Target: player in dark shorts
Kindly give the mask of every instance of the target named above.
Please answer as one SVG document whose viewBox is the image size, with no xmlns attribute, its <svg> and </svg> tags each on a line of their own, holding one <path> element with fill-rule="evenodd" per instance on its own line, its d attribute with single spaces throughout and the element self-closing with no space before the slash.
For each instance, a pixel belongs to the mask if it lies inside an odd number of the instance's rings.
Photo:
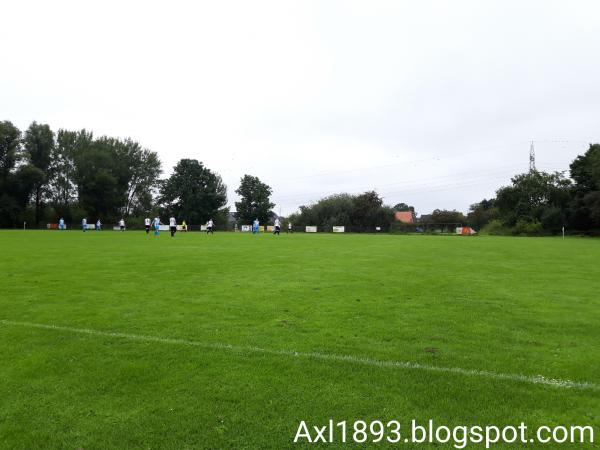
<svg viewBox="0 0 600 450">
<path fill-rule="evenodd" d="M 171 233 L 171 237 L 175 237 L 174 236 L 177 230 L 176 218 L 172 217 L 169 220 L 170 231 Z"/>
<path fill-rule="evenodd" d="M 273 233 L 274 235 L 278 235 L 280 234 L 281 224 L 279 219 L 277 218 L 274 223 L 274 229 Z"/>
</svg>

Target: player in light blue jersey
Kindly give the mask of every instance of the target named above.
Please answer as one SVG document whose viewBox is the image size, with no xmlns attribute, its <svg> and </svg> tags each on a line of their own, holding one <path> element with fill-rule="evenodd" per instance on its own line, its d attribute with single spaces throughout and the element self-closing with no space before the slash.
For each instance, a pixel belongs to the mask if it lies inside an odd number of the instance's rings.
<svg viewBox="0 0 600 450">
<path fill-rule="evenodd" d="M 161 222 L 159 217 L 155 217 L 153 221 L 154 232 L 154 236 L 159 236 L 160 232 L 160 228 Z"/>
<path fill-rule="evenodd" d="M 257 234 L 259 230 L 259 221 L 257 218 L 253 221 L 252 230 L 253 234 Z"/>
</svg>

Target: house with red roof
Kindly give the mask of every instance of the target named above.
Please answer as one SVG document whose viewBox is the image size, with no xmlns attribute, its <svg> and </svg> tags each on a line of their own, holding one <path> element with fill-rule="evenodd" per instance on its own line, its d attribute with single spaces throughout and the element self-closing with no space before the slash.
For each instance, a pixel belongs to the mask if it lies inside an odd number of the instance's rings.
<svg viewBox="0 0 600 450">
<path fill-rule="evenodd" d="M 395 220 L 404 223 L 409 224 L 413 224 L 415 223 L 415 219 L 414 214 L 412 211 L 399 211 L 395 212 Z"/>
</svg>

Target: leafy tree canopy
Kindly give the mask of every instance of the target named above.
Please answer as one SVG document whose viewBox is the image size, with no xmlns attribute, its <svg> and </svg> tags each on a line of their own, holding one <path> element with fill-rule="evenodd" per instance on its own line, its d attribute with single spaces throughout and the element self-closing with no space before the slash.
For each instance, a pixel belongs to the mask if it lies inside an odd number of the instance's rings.
<svg viewBox="0 0 600 450">
<path fill-rule="evenodd" d="M 21 134 L 18 128 L 8 121 L 0 121 L 0 183 L 5 179 L 10 171 L 14 168 L 18 158 Z"/>
<path fill-rule="evenodd" d="M 223 216 L 222 211 L 227 202 L 227 189 L 220 176 L 204 166 L 201 162 L 194 159 L 182 159 L 176 165 L 173 173 L 163 184 L 159 201 L 163 211 L 167 214 L 172 214 L 180 220 L 185 220 L 189 223 L 194 223 L 198 224 L 205 223 L 210 219 L 214 219 Z"/>
<path fill-rule="evenodd" d="M 375 231 L 376 227 L 388 229 L 393 220 L 393 209 L 383 205 L 383 201 L 376 192 L 371 191 L 358 195 L 342 193 L 326 197 L 311 205 L 300 207 L 300 213 L 289 217 L 290 221 L 299 226 L 316 225 L 321 229 L 330 231 L 333 226 L 344 226 L 350 231 Z"/>
<path fill-rule="evenodd" d="M 256 217 L 263 224 L 268 223 L 272 217 L 271 209 L 276 205 L 269 200 L 272 193 L 271 187 L 264 183 L 257 177 L 249 175 L 244 175 L 241 180 L 240 186 L 235 192 L 241 197 L 239 201 L 235 203 L 237 214 L 237 219 L 245 224 L 250 224 Z"/>
<path fill-rule="evenodd" d="M 409 206 L 408 204 L 404 203 L 401 202 L 401 203 L 396 204 L 393 208 L 394 211 L 405 212 L 411 212 L 415 213 L 415 209 L 414 206 Z"/>
<path fill-rule="evenodd" d="M 517 175 L 512 178 L 512 185 L 500 188 L 497 192 L 496 206 L 504 223 L 510 226 L 514 226 L 518 220 L 532 221 L 541 221 L 546 209 L 551 208 L 562 211 L 566 208 L 570 200 L 570 181 L 559 172 L 551 173 L 533 171 L 528 173 Z"/>
</svg>

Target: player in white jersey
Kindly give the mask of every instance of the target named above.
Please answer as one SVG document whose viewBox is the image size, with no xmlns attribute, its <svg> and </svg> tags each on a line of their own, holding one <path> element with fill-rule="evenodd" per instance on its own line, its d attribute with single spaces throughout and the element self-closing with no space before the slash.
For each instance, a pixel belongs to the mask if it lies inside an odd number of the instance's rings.
<svg viewBox="0 0 600 450">
<path fill-rule="evenodd" d="M 102 229 L 102 224 L 99 218 L 96 223 L 96 231 L 101 231 Z"/>
<path fill-rule="evenodd" d="M 149 234 L 151 223 L 151 222 L 150 218 L 145 218 L 144 223 L 146 234 Z"/>
<path fill-rule="evenodd" d="M 119 225 L 120 231 L 123 232 L 125 231 L 125 222 L 123 218 L 121 220 L 120 218 Z"/>
<path fill-rule="evenodd" d="M 214 224 L 212 219 L 209 219 L 206 226 L 207 226 L 206 234 L 214 234 L 213 227 L 214 229 Z"/>
<path fill-rule="evenodd" d="M 169 225 L 170 229 L 171 237 L 175 237 L 174 236 L 177 230 L 177 226 L 176 219 L 173 217 L 172 216 L 169 220 Z"/>
<path fill-rule="evenodd" d="M 276 218 L 274 222 L 274 229 L 273 234 L 275 235 L 279 235 L 280 233 L 281 224 L 279 218 Z"/>
<path fill-rule="evenodd" d="M 59 230 L 64 230 L 65 228 L 65 223 L 64 218 L 60 218 L 59 223 Z"/>
<path fill-rule="evenodd" d="M 81 223 L 83 232 L 85 232 L 87 229 L 87 219 L 85 218 L 83 218 Z"/>
<path fill-rule="evenodd" d="M 287 232 L 289 233 L 293 233 L 292 223 L 290 222 L 288 222 L 288 230 Z"/>
</svg>

